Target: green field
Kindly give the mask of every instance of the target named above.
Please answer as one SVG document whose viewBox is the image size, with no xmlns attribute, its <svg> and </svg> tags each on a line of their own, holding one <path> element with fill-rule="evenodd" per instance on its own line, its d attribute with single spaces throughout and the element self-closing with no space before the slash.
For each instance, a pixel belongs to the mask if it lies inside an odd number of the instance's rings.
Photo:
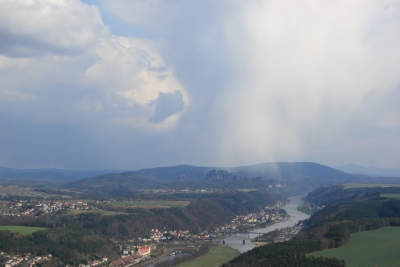
<svg viewBox="0 0 400 267">
<path fill-rule="evenodd" d="M 380 197 L 387 198 L 391 198 L 400 199 L 400 194 L 392 193 L 394 194 L 380 194 Z"/>
<path fill-rule="evenodd" d="M 391 267 L 400 266 L 400 254 L 399 250 L 400 246 L 400 227 L 386 227 L 373 231 L 365 231 L 353 234 L 351 236 L 350 242 L 344 246 L 338 248 L 330 249 L 309 254 L 307 255 L 317 257 L 321 256 L 326 257 L 335 257 L 341 260 L 344 260 L 347 267 L 357 267 L 361 266 L 366 267 L 372 267 L 376 266 L 383 267 Z"/>
<path fill-rule="evenodd" d="M 9 230 L 12 232 L 18 233 L 22 235 L 29 235 L 37 231 L 42 230 L 46 230 L 49 228 L 36 227 L 18 226 L 0 226 L 0 230 Z"/>
<path fill-rule="evenodd" d="M 110 204 L 115 206 L 124 207 L 134 207 L 153 208 L 169 208 L 173 207 L 178 208 L 184 208 L 191 202 L 187 201 L 135 201 L 133 202 L 111 202 Z"/>
<path fill-rule="evenodd" d="M 88 213 L 101 213 L 103 215 L 115 215 L 122 214 L 126 214 L 128 213 L 120 212 L 119 212 L 104 210 L 99 209 L 95 210 L 85 210 L 75 209 L 71 209 L 67 211 L 69 212 L 67 213 L 71 214 L 75 214 Z"/>
<path fill-rule="evenodd" d="M 226 262 L 239 255 L 240 253 L 236 250 L 230 247 L 226 246 L 214 246 L 209 253 L 193 261 L 185 263 L 177 266 L 180 267 L 214 267 L 222 264 Z"/>
<path fill-rule="evenodd" d="M 247 192 L 255 191 L 258 189 L 237 189 L 238 191 Z"/>
<path fill-rule="evenodd" d="M 313 210 L 308 208 L 305 202 L 303 201 L 297 208 L 298 211 L 311 215 L 316 211 Z"/>
<path fill-rule="evenodd" d="M 361 188 L 381 187 L 400 187 L 400 184 L 344 184 L 344 189 Z"/>
<path fill-rule="evenodd" d="M 0 196 L 4 197 L 5 196 L 10 195 L 17 196 L 34 197 L 47 199 L 48 198 L 55 198 L 60 199 L 58 198 L 66 199 L 71 198 L 70 196 L 66 195 L 62 195 L 48 194 L 43 192 L 35 191 L 35 189 L 30 187 L 10 186 L 4 186 L 0 185 Z M 70 192 L 70 190 L 61 190 L 66 192 Z"/>
<path fill-rule="evenodd" d="M 9 211 L 10 209 L 8 206 L 2 203 L 0 203 L 0 211 L 3 211 L 1 212 L 5 211 Z"/>
</svg>

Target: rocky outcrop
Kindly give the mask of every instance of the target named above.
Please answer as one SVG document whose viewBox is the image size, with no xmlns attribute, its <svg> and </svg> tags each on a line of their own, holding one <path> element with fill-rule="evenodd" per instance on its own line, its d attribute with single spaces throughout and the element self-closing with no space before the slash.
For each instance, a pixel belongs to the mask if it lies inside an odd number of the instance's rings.
<svg viewBox="0 0 400 267">
<path fill-rule="evenodd" d="M 226 171 L 220 170 L 212 170 L 207 173 L 206 178 L 208 180 L 249 180 L 249 178 L 245 177 L 239 175 L 234 173 L 230 173 Z"/>
</svg>

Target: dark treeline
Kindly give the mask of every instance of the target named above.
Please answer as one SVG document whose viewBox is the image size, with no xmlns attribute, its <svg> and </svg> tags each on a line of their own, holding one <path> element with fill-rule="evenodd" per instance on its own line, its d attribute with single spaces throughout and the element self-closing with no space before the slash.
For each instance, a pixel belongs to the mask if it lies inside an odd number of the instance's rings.
<svg viewBox="0 0 400 267">
<path fill-rule="evenodd" d="M 292 266 L 300 267 L 304 266 L 311 267 L 343 267 L 345 266 L 344 262 L 336 259 L 333 259 L 306 257 L 305 254 L 320 250 L 321 250 L 321 242 L 317 241 L 286 241 L 288 242 L 277 243 L 265 246 L 260 246 L 240 255 L 227 263 L 223 264 L 222 267 L 256 267 L 260 266 L 270 267 L 274 266 L 285 267 L 294 267 Z"/>
<path fill-rule="evenodd" d="M 0 225 L 7 225 L 26 226 L 37 227 L 52 228 L 61 227 L 63 226 L 59 217 L 47 215 L 38 217 L 32 216 L 0 216 Z"/>
</svg>

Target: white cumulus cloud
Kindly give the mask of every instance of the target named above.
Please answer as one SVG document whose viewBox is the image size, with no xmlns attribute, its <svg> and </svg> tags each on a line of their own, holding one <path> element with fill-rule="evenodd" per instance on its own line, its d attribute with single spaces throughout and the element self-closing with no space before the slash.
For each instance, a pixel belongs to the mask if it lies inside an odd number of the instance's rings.
<svg viewBox="0 0 400 267">
<path fill-rule="evenodd" d="M 22 120 L 28 117 L 41 121 L 60 121 L 88 120 L 100 123 L 117 121 L 134 125 L 139 122 L 151 128 L 154 123 L 148 120 L 156 111 L 153 102 L 163 93 L 173 93 L 177 91 L 181 93 L 183 107 L 189 103 L 186 91 L 175 78 L 172 69 L 166 66 L 158 51 L 160 45 L 155 41 L 113 35 L 102 21 L 100 12 L 96 6 L 88 5 L 77 0 L 47 0 L 3 1 L 0 14 L 0 91 L 3 113 L 18 117 Z M 182 108 L 171 114 L 164 118 L 172 117 L 175 124 L 183 110 Z M 167 122 L 163 120 L 156 123 Z"/>
</svg>

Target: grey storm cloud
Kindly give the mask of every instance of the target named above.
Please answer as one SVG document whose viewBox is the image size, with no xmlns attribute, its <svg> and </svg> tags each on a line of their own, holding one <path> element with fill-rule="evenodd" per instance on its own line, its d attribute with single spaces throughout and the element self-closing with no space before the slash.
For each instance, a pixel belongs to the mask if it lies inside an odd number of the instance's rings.
<svg viewBox="0 0 400 267">
<path fill-rule="evenodd" d="M 270 161 L 312 161 L 333 165 L 352 163 L 370 166 L 397 167 L 400 154 L 400 53 L 400 4 L 392 0 L 285 1 L 275 0 L 189 1 L 81 0 L 6 0 L 0 10 L 0 125 L 0 165 L 24 167 L 111 168 L 138 168 L 173 164 L 220 165 L 230 166 Z"/>
<path fill-rule="evenodd" d="M 72 47 L 71 48 L 61 47 L 57 47 L 37 39 L 33 37 L 25 36 L 19 36 L 7 31 L 0 29 L 0 53 L 12 57 L 37 57 L 42 56 L 49 53 L 53 54 L 70 55 L 74 55 L 80 53 L 80 49 Z"/>
<path fill-rule="evenodd" d="M 150 117 L 149 116 L 149 121 L 155 123 L 161 122 L 176 113 L 183 111 L 184 107 L 183 95 L 180 91 L 176 91 L 173 93 L 166 93 L 160 92 L 157 99 L 150 104 L 155 106 L 155 110 L 154 114 Z"/>
</svg>

